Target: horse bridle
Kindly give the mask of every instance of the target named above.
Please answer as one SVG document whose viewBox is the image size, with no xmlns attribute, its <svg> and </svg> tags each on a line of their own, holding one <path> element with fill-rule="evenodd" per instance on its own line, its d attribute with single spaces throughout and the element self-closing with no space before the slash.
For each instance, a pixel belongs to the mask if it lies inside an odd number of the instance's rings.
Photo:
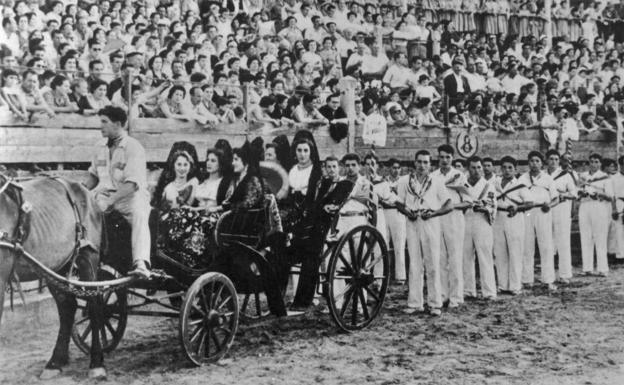
<svg viewBox="0 0 624 385">
<path fill-rule="evenodd" d="M 27 225 L 29 217 L 29 211 L 26 206 L 22 194 L 22 187 L 15 183 L 9 178 L 2 176 L 2 178 L 6 180 L 0 189 L 0 195 L 4 193 L 18 206 L 18 216 L 17 225 L 14 230 L 12 237 L 6 232 L 0 229 L 0 241 L 5 241 L 11 243 L 15 246 L 20 247 L 26 238 L 27 234 Z"/>
</svg>

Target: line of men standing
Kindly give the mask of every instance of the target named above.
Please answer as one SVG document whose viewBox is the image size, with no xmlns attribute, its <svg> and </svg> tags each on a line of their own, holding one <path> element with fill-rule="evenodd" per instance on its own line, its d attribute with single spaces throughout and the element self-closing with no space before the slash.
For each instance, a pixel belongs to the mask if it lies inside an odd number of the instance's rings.
<svg viewBox="0 0 624 385">
<path fill-rule="evenodd" d="M 466 161 L 467 173 L 455 167 L 454 150 L 449 144 L 438 147 L 438 169 L 432 172 L 432 154 L 425 150 L 416 152 L 414 168 L 409 174 L 400 176 L 401 164 L 393 159 L 388 162 L 390 174 L 381 181 L 377 173 L 378 158 L 370 153 L 364 160 L 377 191 L 386 191 L 378 197 L 387 228 L 386 239 L 393 242 L 395 257 L 395 280 L 408 283 L 407 313 L 424 312 L 426 307 L 431 315 L 440 315 L 443 304 L 451 308 L 459 307 L 467 299 L 478 298 L 474 260 L 478 260 L 481 297 L 486 300 L 496 299 L 498 294 L 519 295 L 523 287 L 529 288 L 535 283 L 534 266 L 536 246 L 540 256 L 540 281 L 551 290 L 556 290 L 556 280 L 565 285 L 572 277 L 571 239 L 572 201 L 579 201 L 579 227 L 581 240 L 582 272 L 589 275 L 594 273 L 594 251 L 596 256 L 596 273 L 600 276 L 608 275 L 607 251 L 609 228 L 614 239 L 611 243 L 619 258 L 624 257 L 624 157 L 618 159 L 621 172 L 609 176 L 601 170 L 602 156 L 595 154 L 590 155 L 588 171 L 577 174 L 566 161 L 562 169 L 560 154 L 552 149 L 544 155 L 537 151 L 530 152 L 527 158 L 529 170 L 517 177 L 517 160 L 508 155 L 500 160 L 501 176 L 493 175 L 493 159 L 472 157 Z M 406 274 L 405 253 L 407 247 L 410 274 Z M 423 286 L 426 277 L 427 299 L 423 299 Z M 389 196 L 383 184 L 387 184 L 393 195 Z M 484 173 L 484 163 L 487 168 L 488 179 Z M 555 254 L 559 261 L 555 267 Z"/>
</svg>

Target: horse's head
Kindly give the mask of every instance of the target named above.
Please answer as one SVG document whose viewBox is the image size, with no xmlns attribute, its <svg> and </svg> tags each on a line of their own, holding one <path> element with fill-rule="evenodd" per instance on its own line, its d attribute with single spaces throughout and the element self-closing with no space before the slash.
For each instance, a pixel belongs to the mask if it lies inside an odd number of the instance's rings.
<svg viewBox="0 0 624 385">
<path fill-rule="evenodd" d="M 5 237 L 12 238 L 15 234 L 18 224 L 21 202 L 21 194 L 20 187 L 13 183 L 9 178 L 4 175 L 0 174 L 0 239 Z M 0 247 L 0 305 L 4 303 L 4 298 L 5 286 L 8 280 L 14 264 L 15 258 L 11 250 L 4 247 Z M 0 306 L 0 320 L 2 315 L 2 306 Z"/>
<path fill-rule="evenodd" d="M 7 176 L 0 174 L 0 236 L 4 233 L 8 234 L 8 237 L 13 237 L 18 221 L 20 207 L 22 203 L 21 192 L 21 187 L 12 182 Z"/>
</svg>

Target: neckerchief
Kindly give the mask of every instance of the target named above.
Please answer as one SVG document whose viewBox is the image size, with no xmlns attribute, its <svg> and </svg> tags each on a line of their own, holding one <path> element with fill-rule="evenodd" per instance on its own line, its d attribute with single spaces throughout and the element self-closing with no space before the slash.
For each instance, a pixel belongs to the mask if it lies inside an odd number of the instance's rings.
<svg viewBox="0 0 624 385">
<path fill-rule="evenodd" d="M 531 184 L 532 185 L 527 188 L 531 189 L 534 186 L 536 186 L 534 179 L 534 177 L 530 174 L 530 171 L 528 174 L 530 179 Z M 540 172 L 535 178 L 539 178 L 537 177 L 541 176 L 541 170 Z"/>
<path fill-rule="evenodd" d="M 461 174 L 460 173 L 456 173 L 453 177 L 449 178 L 446 182 L 445 180 L 445 185 L 447 186 L 451 185 L 460 178 Z"/>
<path fill-rule="evenodd" d="M 118 137 L 112 138 L 108 138 L 107 145 L 108 149 L 109 148 L 117 147 L 123 138 L 123 135 L 119 135 Z"/>
<path fill-rule="evenodd" d="M 416 192 L 415 190 L 414 181 L 414 175 L 410 175 L 410 177 L 408 185 L 409 192 L 416 197 L 420 205 L 424 202 L 424 194 L 427 192 L 431 185 L 432 181 L 431 177 L 428 174 L 423 184 L 421 186 L 420 191 Z"/>
<path fill-rule="evenodd" d="M 559 179 L 566 175 L 567 173 L 568 175 L 568 171 L 566 170 L 562 170 L 558 175 L 553 178 L 555 180 Z"/>
<path fill-rule="evenodd" d="M 509 190 L 504 190 L 503 186 L 502 185 L 503 180 L 501 180 L 501 189 L 503 189 L 502 193 L 495 199 L 499 200 L 507 198 L 508 199 L 513 203 L 517 205 L 521 203 L 514 199 L 513 199 L 507 195 L 511 193 L 511 192 L 519 190 L 526 187 L 525 185 L 521 184 L 515 186 L 508 189 Z M 512 179 L 508 181 L 510 183 L 514 180 Z"/>
</svg>

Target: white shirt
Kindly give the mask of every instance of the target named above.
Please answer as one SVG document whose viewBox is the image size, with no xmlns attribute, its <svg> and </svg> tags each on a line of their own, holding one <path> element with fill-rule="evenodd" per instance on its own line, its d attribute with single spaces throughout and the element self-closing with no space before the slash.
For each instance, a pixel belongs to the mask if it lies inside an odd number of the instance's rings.
<svg viewBox="0 0 624 385">
<path fill-rule="evenodd" d="M 464 173 L 452 167 L 445 175 L 440 168 L 432 172 L 431 175 L 434 178 L 439 179 L 446 190 L 451 200 L 451 203 L 455 204 L 460 203 L 463 199 L 462 195 L 457 191 L 448 186 L 465 186 L 467 182 L 466 177 Z"/>
<path fill-rule="evenodd" d="M 346 201 L 342 206 L 339 212 L 341 213 L 356 212 L 368 212 L 368 208 L 365 204 L 360 201 L 352 198 L 356 198 L 365 199 L 372 198 L 373 200 L 372 204 L 376 204 L 376 196 L 373 192 L 373 188 L 372 185 L 368 179 L 361 175 L 359 175 L 349 196 Z"/>
<path fill-rule="evenodd" d="M 503 187 L 502 183 L 503 179 L 497 177 L 493 184 L 497 195 L 497 201 L 498 207 L 505 208 L 513 205 L 514 206 L 525 202 L 530 201 L 530 196 L 529 191 L 526 187 L 519 188 L 513 191 L 509 191 L 522 184 L 519 180 L 514 177 Z M 505 194 L 504 197 L 500 195 Z"/>
<path fill-rule="evenodd" d="M 310 177 L 313 166 L 311 163 L 308 167 L 302 168 L 295 166 L 290 170 L 289 175 L 289 183 L 292 190 L 294 192 L 298 191 L 305 195 L 307 194 L 307 191 Z"/>
<path fill-rule="evenodd" d="M 368 54 L 364 56 L 361 67 L 362 74 L 373 74 L 380 73 L 386 66 L 389 62 L 388 58 L 384 53 L 379 53 L 375 56 Z"/>
<path fill-rule="evenodd" d="M 516 73 L 516 76 L 512 78 L 507 74 L 501 81 L 503 89 L 506 93 L 513 93 L 520 96 L 520 91 L 521 87 L 530 82 L 528 79 Z"/>
<path fill-rule="evenodd" d="M 207 208 L 208 207 L 212 207 L 217 205 L 217 195 L 218 191 L 222 178 L 218 178 L 213 180 L 207 179 L 197 186 L 196 190 L 195 197 L 199 202 L 199 207 Z"/>
<path fill-rule="evenodd" d="M 410 73 L 406 67 L 395 65 L 393 65 L 388 68 L 383 78 L 383 82 L 389 84 L 391 88 L 398 88 L 407 86 L 410 75 Z"/>
<path fill-rule="evenodd" d="M 614 195 L 613 183 L 612 178 L 608 178 L 607 174 L 600 170 L 599 170 L 592 174 L 588 172 L 579 173 L 579 177 L 582 182 L 587 184 L 580 189 L 588 193 L 588 194 L 592 194 L 596 193 L 605 194 L 608 196 L 613 197 Z M 593 199 L 589 198 L 582 198 L 581 202 L 591 201 Z"/>
<path fill-rule="evenodd" d="M 611 176 L 615 198 L 616 198 L 616 204 L 617 212 L 622 212 L 624 209 L 624 200 L 618 198 L 624 198 L 624 175 L 618 172 L 617 174 Z"/>
<path fill-rule="evenodd" d="M 550 203 L 558 195 L 553 178 L 544 171 L 540 171 L 539 175 L 532 177 L 529 172 L 522 174 L 518 181 L 528 187 L 531 195 L 531 201 L 535 203 Z"/>
<path fill-rule="evenodd" d="M 404 203 L 407 208 L 413 210 L 438 210 L 451 198 L 446 188 L 443 184 L 441 180 L 430 175 L 427 175 L 421 184 L 415 175 L 408 174 L 399 178 L 397 185 L 397 189 L 398 201 Z"/>
<path fill-rule="evenodd" d="M 464 93 L 465 91 L 463 85 L 463 81 L 462 76 L 457 74 L 454 72 L 452 72 L 452 74 L 455 78 L 457 85 L 457 93 Z"/>
<path fill-rule="evenodd" d="M 560 168 L 557 168 L 550 176 L 552 177 L 558 194 L 570 194 L 576 197 L 577 193 L 577 189 L 574 181 L 572 177 L 569 172 L 564 171 Z"/>
<path fill-rule="evenodd" d="M 463 75 L 465 76 L 468 82 L 471 92 L 482 90 L 485 90 L 486 86 L 486 82 L 484 77 L 476 73 L 477 72 L 473 73 L 465 72 Z"/>
</svg>

